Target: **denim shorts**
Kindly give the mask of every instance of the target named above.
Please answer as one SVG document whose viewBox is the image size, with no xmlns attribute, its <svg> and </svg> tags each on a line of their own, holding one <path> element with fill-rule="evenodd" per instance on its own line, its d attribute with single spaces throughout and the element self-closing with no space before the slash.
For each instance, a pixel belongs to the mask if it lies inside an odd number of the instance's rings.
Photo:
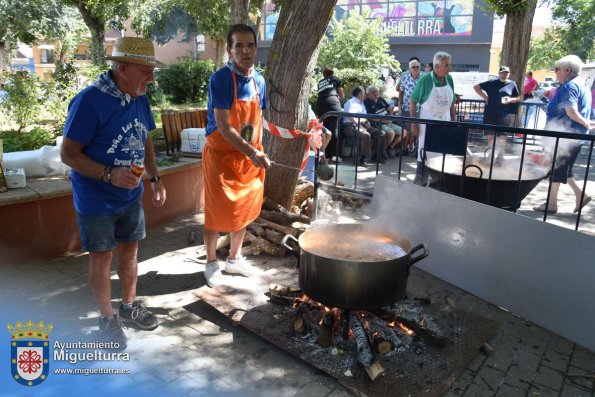
<svg viewBox="0 0 595 397">
<path fill-rule="evenodd" d="M 127 207 L 120 213 L 114 215 L 96 216 L 88 216 L 77 214 L 77 218 L 83 250 L 91 252 L 111 251 L 120 243 L 142 240 L 146 237 L 144 213 L 142 203 L 140 200 Z"/>
</svg>

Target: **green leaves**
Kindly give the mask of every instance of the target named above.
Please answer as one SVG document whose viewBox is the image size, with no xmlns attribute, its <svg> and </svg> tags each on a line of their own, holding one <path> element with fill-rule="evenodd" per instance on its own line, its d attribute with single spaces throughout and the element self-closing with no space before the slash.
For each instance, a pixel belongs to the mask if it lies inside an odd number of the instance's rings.
<svg viewBox="0 0 595 397">
<path fill-rule="evenodd" d="M 344 81 L 347 93 L 354 85 L 376 83 L 382 72 L 382 68 L 389 68 L 393 70 L 400 70 L 398 62 L 390 52 L 388 33 L 383 30 L 381 21 L 377 20 L 371 21 L 364 16 L 354 14 L 340 21 L 333 19 L 322 44 L 318 60 L 318 64 L 321 68 L 325 66 L 336 69 L 336 75 Z"/>
<path fill-rule="evenodd" d="M 572 54 L 579 56 L 584 61 L 595 58 L 595 18 L 595 0 L 557 0 L 554 4 L 552 15 L 555 23 L 545 31 L 543 35 L 532 42 L 529 63 L 530 67 L 535 69 L 542 68 L 550 69 L 554 62 L 564 56 Z"/>
</svg>

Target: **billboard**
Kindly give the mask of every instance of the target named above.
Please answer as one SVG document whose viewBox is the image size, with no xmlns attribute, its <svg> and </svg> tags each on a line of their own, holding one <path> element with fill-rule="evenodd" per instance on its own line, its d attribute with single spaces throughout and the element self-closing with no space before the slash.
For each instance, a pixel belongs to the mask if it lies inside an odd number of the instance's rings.
<svg viewBox="0 0 595 397">
<path fill-rule="evenodd" d="M 354 13 L 367 16 L 369 20 L 381 19 L 384 27 L 389 33 L 389 37 L 432 37 L 471 36 L 473 25 L 474 0 L 434 0 L 430 1 L 392 0 L 338 0 L 335 10 L 336 19 L 342 19 Z M 272 40 L 273 38 L 278 15 L 272 2 L 267 0 L 264 7 L 264 40 Z"/>
</svg>

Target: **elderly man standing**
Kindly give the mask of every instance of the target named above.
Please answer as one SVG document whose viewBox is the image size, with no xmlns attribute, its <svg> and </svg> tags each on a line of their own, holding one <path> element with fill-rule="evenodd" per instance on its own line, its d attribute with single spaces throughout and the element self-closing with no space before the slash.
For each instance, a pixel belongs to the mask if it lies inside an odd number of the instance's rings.
<svg viewBox="0 0 595 397">
<path fill-rule="evenodd" d="M 402 136 L 402 128 L 388 120 L 373 120 L 369 123 L 374 127 L 379 129 L 385 133 L 383 145 L 376 157 L 379 160 L 385 160 L 390 157 L 395 158 L 398 151 Z M 379 115 L 393 115 L 394 113 L 392 108 L 385 99 L 381 97 L 378 87 L 371 85 L 366 90 L 367 96 L 364 103 L 367 113 Z"/>
<path fill-rule="evenodd" d="M 105 72 L 91 85 L 76 95 L 71 102 L 64 130 L 64 139 L 61 149 L 61 160 L 72 167 L 71 176 L 74 203 L 83 249 L 90 252 L 89 283 L 101 314 L 99 322 L 99 340 L 118 343 L 120 349 L 126 348 L 126 338 L 119 321 L 131 323 L 142 329 L 155 329 L 159 323 L 157 317 L 136 300 L 137 266 L 138 241 L 145 237 L 145 223 L 142 201 L 143 185 L 140 180 L 144 170 L 150 178 L 154 206 L 162 207 L 166 198 L 166 192 L 159 176 L 153 148 L 148 132 L 156 128 L 146 93 L 147 84 L 153 80 L 155 63 L 153 44 L 150 40 L 132 37 L 123 37 L 117 40 L 111 57 L 105 58 L 113 61 L 111 69 Z M 122 299 L 119 308 L 119 315 L 114 315 L 111 303 L 110 267 L 115 252 L 118 262 L 117 272 L 121 283 Z"/>
<path fill-rule="evenodd" d="M 204 274 L 208 286 L 212 287 L 221 284 L 223 280 L 222 267 L 228 273 L 250 276 L 259 272 L 240 254 L 247 225 L 259 216 L 263 200 L 265 171 L 271 164 L 263 150 L 262 139 L 262 109 L 266 108 L 266 90 L 264 78 L 253 67 L 257 50 L 256 35 L 252 28 L 244 24 L 236 24 L 231 27 L 227 36 L 228 63 L 212 75 L 209 82 L 208 121 L 206 130 L 207 142 L 203 150 L 203 172 L 205 183 L 205 206 L 204 239 L 207 255 L 207 262 Z M 219 232 L 228 232 L 232 235 L 229 256 L 224 264 L 220 264 L 216 255 L 216 246 Z"/>
<path fill-rule="evenodd" d="M 419 109 L 419 118 L 428 119 L 452 121 L 456 120 L 455 105 L 454 84 L 452 78 L 449 74 L 451 67 L 451 55 L 445 52 L 437 52 L 433 58 L 434 70 L 421 76 L 411 96 L 409 112 L 411 117 L 416 117 Z M 415 184 L 426 185 L 428 177 L 423 164 L 423 159 L 426 125 L 422 124 L 413 123 L 411 129 L 413 134 L 418 136 L 418 147 L 416 176 L 414 182 Z"/>
</svg>

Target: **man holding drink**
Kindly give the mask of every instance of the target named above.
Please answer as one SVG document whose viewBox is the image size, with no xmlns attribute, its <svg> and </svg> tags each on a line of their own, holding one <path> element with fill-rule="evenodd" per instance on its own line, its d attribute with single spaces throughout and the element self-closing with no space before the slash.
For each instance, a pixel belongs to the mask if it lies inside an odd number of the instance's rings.
<svg viewBox="0 0 595 397">
<path fill-rule="evenodd" d="M 143 186 L 140 178 L 145 170 L 150 178 L 153 194 L 153 205 L 160 208 L 165 203 L 166 191 L 159 177 L 154 151 L 148 132 L 156 128 L 146 93 L 147 84 L 153 80 L 153 70 L 155 66 L 154 49 L 152 42 L 144 38 L 122 37 L 116 43 L 111 57 L 106 58 L 113 61 L 111 69 L 105 72 L 90 86 L 78 93 L 71 102 L 64 130 L 64 139 L 61 149 L 62 161 L 72 167 L 71 176 L 74 203 L 83 249 L 89 251 L 90 265 L 90 286 L 101 314 L 99 322 L 99 339 L 108 342 L 118 342 L 120 349 L 126 347 L 126 339 L 121 326 L 121 321 L 129 322 L 142 329 L 155 329 L 159 323 L 157 317 L 136 300 L 137 261 L 138 241 L 145 237 L 145 225 L 142 201 Z M 114 315 L 111 303 L 110 267 L 115 252 L 118 262 L 117 272 L 121 283 L 122 297 L 118 315 Z"/>
</svg>

